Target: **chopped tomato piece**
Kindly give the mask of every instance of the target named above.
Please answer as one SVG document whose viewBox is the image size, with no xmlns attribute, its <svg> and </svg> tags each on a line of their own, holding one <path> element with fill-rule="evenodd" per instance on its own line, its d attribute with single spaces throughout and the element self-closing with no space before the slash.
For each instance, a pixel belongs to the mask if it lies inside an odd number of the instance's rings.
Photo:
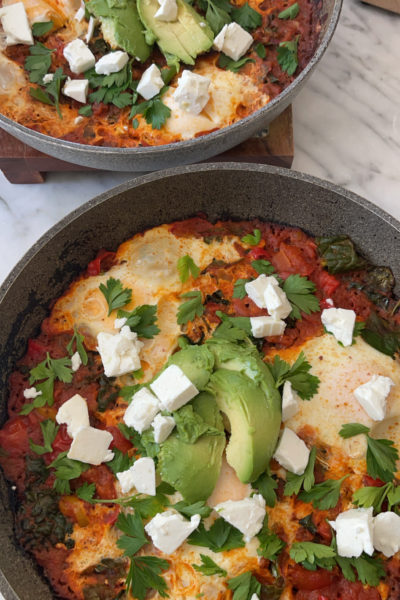
<svg viewBox="0 0 400 600">
<path fill-rule="evenodd" d="M 46 354 L 48 350 L 46 346 L 43 343 L 36 339 L 28 339 L 28 345 L 27 356 L 31 359 L 36 362 L 41 362 L 46 358 Z"/>
<path fill-rule="evenodd" d="M 280 274 L 283 276 L 297 273 L 303 276 L 307 276 L 311 274 L 315 267 L 314 263 L 305 257 L 301 249 L 295 246 L 290 246 L 286 243 L 282 242 L 277 253 L 272 257 L 271 261 Z"/>
<path fill-rule="evenodd" d="M 113 441 L 111 443 L 111 449 L 116 448 L 122 452 L 126 453 L 134 447 L 131 442 L 125 438 L 125 437 L 117 427 L 113 426 L 109 426 L 104 428 L 111 433 L 113 437 Z"/>
<path fill-rule="evenodd" d="M 321 289 L 323 293 L 326 298 L 330 298 L 334 291 L 339 287 L 340 283 L 338 279 L 334 276 L 327 272 L 328 271 L 323 270 L 319 274 L 317 278 L 317 284 Z"/>
<path fill-rule="evenodd" d="M 331 584 L 335 576 L 334 572 L 323 569 L 318 569 L 315 571 L 310 571 L 298 564 L 292 566 L 289 571 L 288 576 L 292 584 L 300 590 L 314 590 L 326 587 Z"/>
<path fill-rule="evenodd" d="M 60 425 L 59 429 L 52 445 L 53 452 L 44 455 L 44 458 L 47 464 L 49 464 L 56 459 L 59 454 L 66 451 L 70 448 L 72 440 L 68 434 L 66 425 Z"/>
<path fill-rule="evenodd" d="M 375 479 L 368 475 L 364 475 L 363 479 L 363 483 L 365 486 L 374 487 L 381 487 L 385 485 L 385 483 L 380 479 L 379 478 Z"/>
<path fill-rule="evenodd" d="M 99 251 L 99 252 L 96 258 L 89 263 L 87 268 L 87 272 L 89 276 L 99 275 L 103 268 L 104 270 L 104 265 L 102 265 L 102 262 L 105 262 L 107 258 L 109 259 L 110 257 L 115 258 L 115 253 L 103 249 Z"/>
<path fill-rule="evenodd" d="M 265 259 L 269 259 L 270 257 L 269 253 L 263 248 L 257 247 L 255 248 L 254 248 L 249 252 L 249 256 L 254 260 Z"/>
</svg>

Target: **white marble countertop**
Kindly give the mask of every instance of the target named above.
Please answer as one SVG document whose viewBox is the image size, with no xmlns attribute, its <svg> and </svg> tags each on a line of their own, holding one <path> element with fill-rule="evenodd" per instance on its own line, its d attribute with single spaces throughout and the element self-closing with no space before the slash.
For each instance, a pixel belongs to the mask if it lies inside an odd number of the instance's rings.
<svg viewBox="0 0 400 600">
<path fill-rule="evenodd" d="M 294 102 L 295 158 L 292 168 L 329 180 L 362 195 L 400 220 L 400 16 L 361 3 L 357 0 L 344 0 L 342 15 L 333 40 L 312 78 Z M 12 185 L 0 173 L 0 283 L 27 249 L 50 227 L 66 214 L 90 198 L 132 177 L 129 173 L 95 172 L 51 174 L 47 176 L 46 183 L 33 185 Z"/>
</svg>

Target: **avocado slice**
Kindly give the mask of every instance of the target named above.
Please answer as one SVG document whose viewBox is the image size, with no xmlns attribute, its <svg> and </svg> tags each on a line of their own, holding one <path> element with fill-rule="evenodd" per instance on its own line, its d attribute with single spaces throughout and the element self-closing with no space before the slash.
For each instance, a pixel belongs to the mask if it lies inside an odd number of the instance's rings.
<svg viewBox="0 0 400 600">
<path fill-rule="evenodd" d="M 260 358 L 254 346 L 242 347 L 224 340 L 211 339 L 206 343 L 215 355 L 217 369 L 212 375 L 207 389 L 213 393 L 220 409 L 230 421 L 231 436 L 226 449 L 227 461 L 235 470 L 240 480 L 244 483 L 254 482 L 267 468 L 276 446 L 280 430 L 281 418 L 281 397 L 275 387 L 273 378 L 267 366 Z"/>
<path fill-rule="evenodd" d="M 202 392 L 191 401 L 194 413 L 199 415 L 210 427 L 220 430 L 222 435 L 205 434 L 198 438 L 196 442 L 192 444 L 182 441 L 176 432 L 171 434 L 161 447 L 159 455 L 159 470 L 162 480 L 168 483 L 181 493 L 186 502 L 192 503 L 202 500 L 206 500 L 211 494 L 215 486 L 220 473 L 222 456 L 225 445 L 225 438 L 222 418 L 220 412 L 213 396 L 206 392 Z"/>
<path fill-rule="evenodd" d="M 171 356 L 168 361 L 166 366 L 173 364 L 177 365 L 191 381 L 199 391 L 204 390 L 209 380 L 214 367 L 214 355 L 206 345 L 199 346 L 193 345 L 182 349 Z"/>
<path fill-rule="evenodd" d="M 165 22 L 155 18 L 155 15 L 159 8 L 158 0 L 137 0 L 137 5 L 140 17 L 147 31 L 146 38 L 149 41 L 156 41 L 162 52 L 166 55 L 173 55 L 177 57 L 186 64 L 192 65 L 196 64 L 194 60 L 198 54 L 208 51 L 212 46 L 214 35 L 206 20 L 187 3 L 183 0 L 177 0 L 178 10 L 177 20 L 172 22 Z"/>
<path fill-rule="evenodd" d="M 86 5 L 90 12 L 101 20 L 103 36 L 106 41 L 110 44 L 112 48 L 121 48 L 129 54 L 142 62 L 146 61 L 150 55 L 151 47 L 147 42 L 143 30 L 143 26 L 140 20 L 135 0 L 90 0 Z"/>
</svg>

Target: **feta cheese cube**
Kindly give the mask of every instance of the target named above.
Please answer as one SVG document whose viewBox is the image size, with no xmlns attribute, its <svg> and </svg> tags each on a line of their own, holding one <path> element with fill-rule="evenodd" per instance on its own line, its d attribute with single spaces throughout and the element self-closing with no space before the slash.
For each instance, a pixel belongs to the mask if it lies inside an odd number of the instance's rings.
<svg viewBox="0 0 400 600">
<path fill-rule="evenodd" d="M 100 354 L 103 364 L 106 377 L 112 377 L 119 376 L 140 369 L 140 362 L 139 353 L 144 344 L 137 339 L 137 334 L 131 331 L 128 326 L 123 326 L 120 332 L 115 335 L 103 332 L 100 332 L 97 337 L 98 345 L 97 349 Z"/>
<path fill-rule="evenodd" d="M 99 19 L 95 17 L 91 16 L 90 15 L 89 20 L 88 27 L 85 39 L 86 44 L 89 44 L 93 36 L 95 28 L 99 21 Z"/>
<path fill-rule="evenodd" d="M 164 85 L 159 68 L 153 63 L 149 68 L 144 71 L 137 87 L 137 91 L 145 100 L 149 100 L 158 94 Z"/>
<path fill-rule="evenodd" d="M 351 346 L 353 339 L 353 332 L 355 323 L 356 315 L 353 310 L 338 308 L 331 308 L 327 309 L 324 309 L 321 314 L 321 320 L 326 330 L 334 335 L 337 340 L 343 344 L 343 346 Z"/>
<path fill-rule="evenodd" d="M 213 48 L 224 53 L 226 55 L 235 61 L 236 61 L 244 55 L 253 43 L 253 36 L 235 22 L 225 25 L 215 38 L 213 44 Z"/>
<path fill-rule="evenodd" d="M 173 94 L 173 98 L 181 109 L 189 113 L 198 114 L 201 112 L 208 102 L 210 97 L 208 90 L 211 82 L 209 78 L 196 74 L 189 70 L 184 70 L 178 81 L 178 85 Z"/>
<path fill-rule="evenodd" d="M 389 511 L 378 514 L 373 520 L 373 544 L 376 550 L 383 553 L 387 557 L 391 557 L 400 550 L 400 516 L 393 512 Z"/>
<path fill-rule="evenodd" d="M 84 119 L 84 117 L 83 116 L 79 116 L 74 119 L 74 124 L 77 125 L 81 123 Z"/>
<path fill-rule="evenodd" d="M 165 441 L 168 437 L 174 428 L 176 424 L 174 418 L 170 416 L 163 416 L 159 413 L 154 419 L 152 425 L 154 432 L 154 441 L 159 444 Z"/>
<path fill-rule="evenodd" d="M 264 292 L 264 299 L 266 307 L 270 315 L 276 319 L 283 319 L 289 316 L 292 310 L 292 306 L 288 300 L 286 294 L 279 286 L 274 283 L 272 284 L 269 280 Z M 277 281 L 273 276 L 266 279 Z"/>
<path fill-rule="evenodd" d="M 353 392 L 356 398 L 368 415 L 375 421 L 381 421 L 385 418 L 386 412 L 386 399 L 390 392 L 390 388 L 394 386 L 394 382 L 388 377 L 374 375 L 368 382 L 356 388 Z"/>
<path fill-rule="evenodd" d="M 291 382 L 287 380 L 284 384 L 282 398 L 282 421 L 286 421 L 296 414 L 299 409 L 299 403 L 300 399 L 297 393 L 293 390 Z"/>
<path fill-rule="evenodd" d="M 116 318 L 114 322 L 114 328 L 116 329 L 120 329 L 126 324 L 127 320 L 126 316 L 121 318 Z"/>
<path fill-rule="evenodd" d="M 98 429 L 88 426 L 79 429 L 75 435 L 68 453 L 67 457 L 71 459 L 98 466 L 103 462 L 107 462 L 113 459 L 114 453 L 109 448 L 110 443 L 114 440 L 111 433 L 107 431 Z"/>
<path fill-rule="evenodd" d="M 221 516 L 226 521 L 238 529 L 244 536 L 245 541 L 248 542 L 261 530 L 266 513 L 266 504 L 264 498 L 259 494 L 255 494 L 253 497 L 235 501 L 229 500 L 216 505 L 214 508 Z"/>
<path fill-rule="evenodd" d="M 153 459 L 149 457 L 143 457 L 136 460 L 134 464 L 127 470 L 116 474 L 121 486 L 122 493 L 128 493 L 134 486 L 138 492 L 152 496 L 156 496 L 156 483 L 155 464 Z"/>
<path fill-rule="evenodd" d="M 79 352 L 75 352 L 71 357 L 71 367 L 73 372 L 75 372 L 79 369 L 82 364 L 82 361 Z"/>
<path fill-rule="evenodd" d="M 161 21 L 169 22 L 176 21 L 178 13 L 178 8 L 176 0 L 158 0 L 160 7 L 155 14 L 155 18 Z"/>
<path fill-rule="evenodd" d="M 86 400 L 77 393 L 61 405 L 56 415 L 56 420 L 58 424 L 67 424 L 67 432 L 70 437 L 74 438 L 75 436 L 81 428 L 89 427 L 89 414 Z"/>
<path fill-rule="evenodd" d="M 339 514 L 335 521 L 328 521 L 336 533 L 337 549 L 339 556 L 348 557 L 359 557 L 364 552 L 371 556 L 374 552 L 373 541 L 373 507 L 367 509 L 361 508 L 348 510 Z"/>
<path fill-rule="evenodd" d="M 86 103 L 86 99 L 88 91 L 89 85 L 89 81 L 86 79 L 73 79 L 68 78 L 66 81 L 62 90 L 63 94 L 81 103 Z"/>
<path fill-rule="evenodd" d="M 171 412 L 179 409 L 197 395 L 199 392 L 189 379 L 177 365 L 169 365 L 150 386 L 152 390 L 156 395 L 160 401 L 163 408 Z"/>
<path fill-rule="evenodd" d="M 81 22 L 85 16 L 85 5 L 83 1 L 81 1 L 81 4 L 79 8 L 76 12 L 74 16 L 74 19 L 79 22 Z"/>
<path fill-rule="evenodd" d="M 0 7 L 0 20 L 4 33 L 6 36 L 6 45 L 9 46 L 17 44 L 23 44 L 32 45 L 34 42 L 25 7 L 23 2 L 19 2 Z"/>
<path fill-rule="evenodd" d="M 273 290 L 279 289 L 283 294 L 286 299 L 286 294 L 280 289 L 278 280 L 272 276 L 266 276 L 265 274 L 261 274 L 255 279 L 245 284 L 245 290 L 250 299 L 260 308 L 267 308 L 266 296 L 265 295 L 268 289 L 268 295 L 267 293 L 268 300 L 272 299 L 271 293 L 274 298 L 271 303 L 280 306 L 280 300 L 276 300 L 277 294 L 273 294 Z M 275 316 L 271 312 L 271 316 Z M 283 318 L 279 316 L 275 318 Z"/>
<path fill-rule="evenodd" d="M 32 388 L 28 388 L 23 391 L 23 395 L 25 399 L 34 399 L 39 396 L 42 395 L 42 391 L 38 391 L 35 387 L 30 387 Z"/>
<path fill-rule="evenodd" d="M 80 39 L 76 39 L 65 45 L 63 52 L 64 56 L 68 62 L 71 70 L 74 74 L 79 74 L 91 68 L 95 65 L 95 57 L 85 43 Z"/>
<path fill-rule="evenodd" d="M 126 52 L 122 51 L 115 51 L 107 54 L 101 57 L 97 62 L 95 66 L 95 70 L 97 74 L 104 75 L 109 75 L 113 73 L 117 73 L 123 69 L 129 60 L 129 56 Z"/>
<path fill-rule="evenodd" d="M 258 338 L 273 336 L 278 335 L 282 335 L 286 327 L 286 323 L 282 320 L 277 320 L 271 316 L 262 316 L 258 317 L 250 317 L 250 321 L 252 332 L 253 337 Z"/>
<path fill-rule="evenodd" d="M 42 83 L 45 85 L 51 83 L 54 77 L 54 74 L 52 73 L 48 73 L 43 76 Z"/>
<path fill-rule="evenodd" d="M 142 388 L 133 395 L 131 403 L 126 410 L 123 418 L 126 425 L 133 428 L 140 433 L 141 433 L 149 428 L 154 418 L 160 410 L 160 404 L 158 399 L 146 388 Z"/>
<path fill-rule="evenodd" d="M 254 594 L 252 595 L 250 600 L 259 600 L 259 597 L 256 593 L 252 593 Z"/>
<path fill-rule="evenodd" d="M 302 475 L 307 467 L 310 452 L 303 440 L 299 438 L 295 432 L 286 426 L 275 451 L 274 457 L 282 467 L 297 475 Z"/>
<path fill-rule="evenodd" d="M 192 516 L 189 522 L 180 514 L 170 509 L 161 513 L 158 513 L 154 518 L 149 521 L 145 527 L 146 533 L 150 536 L 155 547 L 162 552 L 166 554 L 170 554 L 174 552 L 198 526 L 202 518 L 197 514 Z"/>
</svg>

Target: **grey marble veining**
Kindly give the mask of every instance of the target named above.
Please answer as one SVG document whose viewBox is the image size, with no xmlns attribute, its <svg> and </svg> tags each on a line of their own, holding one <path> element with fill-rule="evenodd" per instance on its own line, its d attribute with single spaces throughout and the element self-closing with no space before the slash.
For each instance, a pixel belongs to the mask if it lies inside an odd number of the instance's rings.
<svg viewBox="0 0 400 600">
<path fill-rule="evenodd" d="M 293 168 L 331 181 L 356 192 L 380 206 L 396 217 L 400 218 L 400 16 L 371 7 L 356 0 L 344 0 L 343 11 L 334 39 L 312 78 L 294 102 L 295 142 L 295 157 Z M 90 198 L 130 178 L 130 173 L 62 173 L 49 175 L 44 185 L 11 185 L 0 174 L 0 282 L 29 247 L 52 225 L 69 212 Z"/>
</svg>

